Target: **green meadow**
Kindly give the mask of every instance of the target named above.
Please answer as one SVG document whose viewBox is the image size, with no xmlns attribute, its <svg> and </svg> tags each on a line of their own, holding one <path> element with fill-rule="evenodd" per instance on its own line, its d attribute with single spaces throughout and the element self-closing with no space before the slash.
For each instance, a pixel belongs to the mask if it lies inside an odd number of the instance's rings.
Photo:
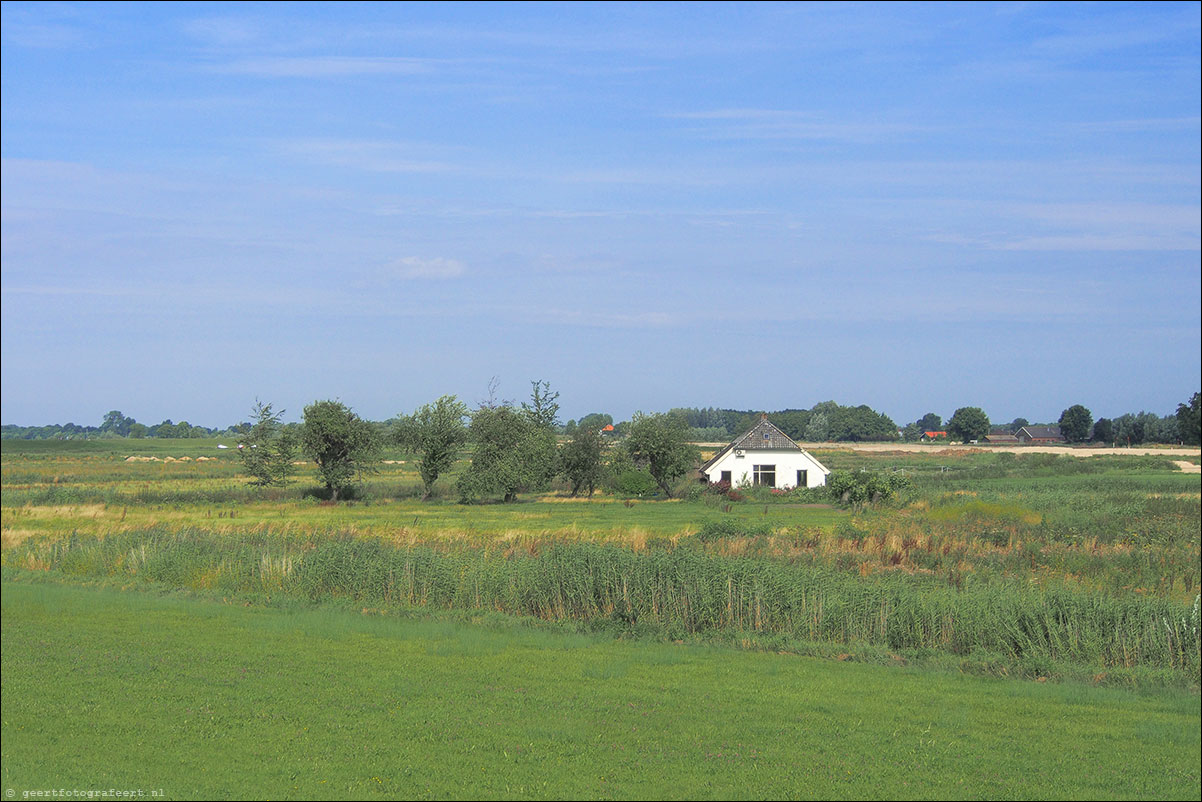
<svg viewBox="0 0 1202 802">
<path fill-rule="evenodd" d="M 468 454 L 424 503 L 412 455 L 389 452 L 349 502 L 322 502 L 313 466 L 300 464 L 290 485 L 264 489 L 249 485 L 236 453 L 211 441 L 4 442 L 0 526 L 4 578 L 3 765 L 6 787 L 159 787 L 170 797 L 736 797 L 1199 798 L 1199 606 L 1202 482 L 1166 458 L 962 452 L 815 452 L 830 467 L 906 473 L 912 489 L 899 499 L 861 507 L 845 507 L 821 491 L 722 495 L 682 483 L 677 498 L 570 497 L 562 486 L 511 503 L 457 504 L 452 485 Z M 45 726 L 75 715 L 90 722 L 85 727 Z"/>
<path fill-rule="evenodd" d="M 1200 747 L 1197 696 L 1175 693 L 1141 694 L 1082 685 L 1023 682 L 807 658 L 794 655 L 589 636 L 533 626 L 490 614 L 473 618 L 365 614 L 334 606 L 291 608 L 234 605 L 206 598 L 117 591 L 24 580 L 5 584 L 3 598 L 3 783 L 18 793 L 42 788 L 147 790 L 172 798 L 981 798 L 1189 798 L 1198 796 Z"/>
</svg>

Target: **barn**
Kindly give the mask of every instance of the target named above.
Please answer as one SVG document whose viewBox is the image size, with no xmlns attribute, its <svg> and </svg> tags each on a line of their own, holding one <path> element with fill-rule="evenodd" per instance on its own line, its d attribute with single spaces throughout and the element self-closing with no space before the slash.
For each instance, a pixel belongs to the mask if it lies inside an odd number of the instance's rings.
<svg viewBox="0 0 1202 802">
<path fill-rule="evenodd" d="M 770 422 L 765 414 L 755 426 L 722 449 L 699 469 L 703 480 L 711 483 L 729 482 L 732 487 L 753 485 L 787 489 L 798 487 L 824 487 L 830 471 L 814 457 Z"/>
<path fill-rule="evenodd" d="M 1023 443 L 1046 444 L 1055 444 L 1064 443 L 1065 439 L 1058 425 L 1029 425 L 1021 428 L 1016 434 L 1017 439 Z"/>
</svg>

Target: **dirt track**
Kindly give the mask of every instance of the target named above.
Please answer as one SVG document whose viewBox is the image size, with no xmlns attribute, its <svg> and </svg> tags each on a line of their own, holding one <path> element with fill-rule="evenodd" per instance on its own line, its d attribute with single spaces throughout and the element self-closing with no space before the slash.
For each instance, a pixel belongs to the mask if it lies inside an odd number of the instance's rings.
<svg viewBox="0 0 1202 802">
<path fill-rule="evenodd" d="M 998 452 L 1027 453 L 1048 453 L 1082 457 L 1113 455 L 1148 455 L 1202 457 L 1202 450 L 1198 447 L 1134 447 L 1130 448 L 1096 447 L 1000 445 L 943 443 L 939 444 L 905 443 L 858 443 L 850 442 L 826 443 L 799 442 L 806 450 L 845 450 L 871 452 L 899 452 L 941 454 Z M 725 447 L 727 443 L 699 443 L 702 448 L 715 450 Z"/>
<path fill-rule="evenodd" d="M 938 454 L 943 453 L 976 452 L 1050 453 L 1082 457 L 1112 455 L 1202 456 L 1202 450 L 1197 447 L 1143 447 L 1121 448 L 1105 447 L 1039 446 L 1009 445 L 1001 446 L 978 444 L 937 444 L 905 443 L 799 443 L 808 450 L 850 450 L 876 452 L 908 452 Z"/>
</svg>

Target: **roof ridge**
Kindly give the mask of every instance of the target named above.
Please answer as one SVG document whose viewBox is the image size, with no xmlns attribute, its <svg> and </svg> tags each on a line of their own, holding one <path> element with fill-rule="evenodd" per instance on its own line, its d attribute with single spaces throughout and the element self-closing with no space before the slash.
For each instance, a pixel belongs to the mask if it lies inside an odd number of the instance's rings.
<svg viewBox="0 0 1202 802">
<path fill-rule="evenodd" d="M 805 451 L 795 441 L 769 420 L 765 413 L 756 424 L 733 440 L 729 447 L 748 449 L 764 448 L 760 440 L 750 439 L 759 430 L 767 428 L 777 436 L 765 435 L 763 439 L 773 443 L 766 447 L 770 449 L 787 448 L 794 448 Z M 781 444 L 779 440 L 785 441 Z"/>
<path fill-rule="evenodd" d="M 765 413 L 752 427 L 738 436 L 727 445 L 718 450 L 714 455 L 701 466 L 700 471 L 705 472 L 731 451 L 754 450 L 795 450 L 807 455 L 811 460 L 817 461 L 808 451 L 795 441 L 769 420 Z M 771 434 L 761 439 L 754 439 L 753 435 L 758 431 L 764 429 L 771 429 Z M 763 444 L 766 439 L 768 444 Z"/>
</svg>

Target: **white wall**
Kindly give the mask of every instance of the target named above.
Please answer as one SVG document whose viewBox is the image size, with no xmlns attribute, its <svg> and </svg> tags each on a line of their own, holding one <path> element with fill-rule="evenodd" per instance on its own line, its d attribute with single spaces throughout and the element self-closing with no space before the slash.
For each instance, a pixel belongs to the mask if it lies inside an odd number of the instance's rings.
<svg viewBox="0 0 1202 802">
<path fill-rule="evenodd" d="M 731 450 L 706 471 L 708 482 L 719 482 L 723 471 L 730 471 L 732 487 L 754 484 L 753 466 L 758 465 L 776 465 L 775 487 L 782 489 L 792 488 L 797 484 L 797 470 L 807 470 L 806 487 L 823 487 L 830 472 L 807 452 L 797 450 L 747 450 L 743 452 L 744 456 L 737 458 L 735 450 Z"/>
</svg>

